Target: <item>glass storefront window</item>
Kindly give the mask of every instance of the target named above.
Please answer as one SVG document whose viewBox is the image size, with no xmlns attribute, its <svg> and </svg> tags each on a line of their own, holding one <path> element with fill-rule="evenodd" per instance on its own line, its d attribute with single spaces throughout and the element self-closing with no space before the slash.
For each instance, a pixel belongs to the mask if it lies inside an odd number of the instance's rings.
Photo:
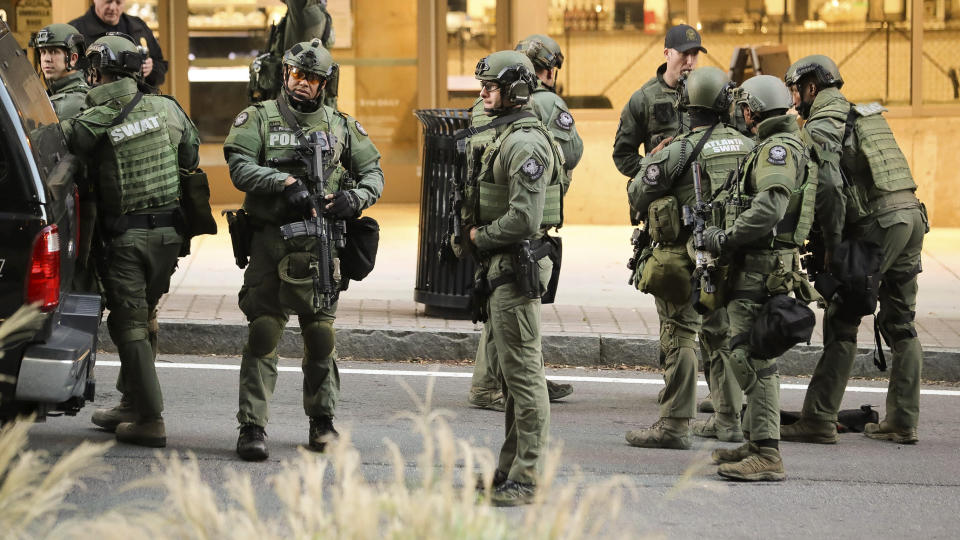
<svg viewBox="0 0 960 540">
<path fill-rule="evenodd" d="M 960 41 L 960 0 L 924 0 L 923 5 L 924 9 L 921 75 L 922 79 L 922 103 L 934 105 L 960 104 L 960 60 L 956 55 L 957 45 Z"/>
<path fill-rule="evenodd" d="M 479 85 L 474 76 L 475 67 L 479 59 L 495 51 L 497 1 L 493 0 L 447 0 L 446 28 L 447 52 L 447 87 L 450 98 L 456 100 L 473 99 L 479 94 Z"/>
</svg>

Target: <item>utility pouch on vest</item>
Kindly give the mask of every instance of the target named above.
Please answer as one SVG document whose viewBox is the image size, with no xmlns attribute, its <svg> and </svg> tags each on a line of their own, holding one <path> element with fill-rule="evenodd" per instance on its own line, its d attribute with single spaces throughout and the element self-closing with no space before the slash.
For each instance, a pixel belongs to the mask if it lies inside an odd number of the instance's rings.
<svg viewBox="0 0 960 540">
<path fill-rule="evenodd" d="M 666 249 L 658 246 L 652 249 L 650 256 L 643 265 L 641 277 L 637 282 L 637 288 L 645 293 L 651 294 L 668 302 L 676 304 L 684 304 L 688 302 L 692 294 L 691 281 L 692 277 L 691 262 L 685 247 Z"/>
<path fill-rule="evenodd" d="M 374 267 L 379 243 L 379 225 L 373 218 L 366 216 L 360 218 L 346 220 L 347 235 L 345 245 L 339 252 L 342 283 L 346 284 L 348 280 L 361 281 L 371 272 Z"/>
<path fill-rule="evenodd" d="M 181 193 L 180 202 L 186 221 L 186 235 L 187 239 L 204 234 L 216 235 L 217 227 L 210 204 L 210 192 L 207 175 L 203 170 L 199 168 L 192 172 L 180 174 Z"/>
<path fill-rule="evenodd" d="M 780 356 L 800 342 L 809 342 L 815 326 L 815 315 L 811 309 L 796 299 L 784 294 L 772 296 L 761 308 L 749 332 L 748 340 L 752 357 L 763 360 L 769 360 Z M 734 341 L 742 342 L 742 336 L 735 336 L 731 342 L 731 348 L 735 348 Z"/>
<path fill-rule="evenodd" d="M 503 209 L 508 207 L 508 186 L 497 184 L 490 182 L 480 181 L 478 184 L 479 205 L 478 217 L 481 223 L 489 223 L 503 215 Z"/>
<path fill-rule="evenodd" d="M 541 298 L 541 304 L 550 304 L 554 302 L 558 286 L 562 261 L 562 238 L 544 235 L 543 240 L 552 243 L 552 248 L 548 256 L 551 260 L 552 266 L 551 274 L 546 291 Z"/>
<path fill-rule="evenodd" d="M 679 236 L 680 230 L 680 215 L 679 204 L 675 196 L 666 196 L 651 202 L 648 208 L 648 227 L 652 240 L 657 243 L 668 244 L 676 241 Z"/>
<path fill-rule="evenodd" d="M 673 121 L 676 113 L 675 108 L 673 103 L 669 101 L 662 101 L 654 104 L 654 116 L 657 122 L 663 124 L 667 124 Z"/>
<path fill-rule="evenodd" d="M 522 294 L 528 298 L 541 298 L 545 292 L 541 285 L 539 274 L 540 267 L 538 261 L 550 255 L 554 245 L 548 241 L 536 241 L 524 240 L 515 249 L 512 256 L 517 287 Z"/>
<path fill-rule="evenodd" d="M 729 279 L 730 265 L 723 265 L 717 266 L 712 277 L 714 284 L 716 290 L 712 293 L 706 292 L 703 287 L 697 287 L 694 291 L 693 306 L 696 311 L 702 315 L 705 315 L 725 306 L 729 296 Z"/>
<path fill-rule="evenodd" d="M 247 265 L 249 260 L 252 232 L 248 216 L 243 208 L 235 210 L 223 210 L 222 215 L 226 216 L 230 236 L 236 265 L 243 270 Z"/>
</svg>

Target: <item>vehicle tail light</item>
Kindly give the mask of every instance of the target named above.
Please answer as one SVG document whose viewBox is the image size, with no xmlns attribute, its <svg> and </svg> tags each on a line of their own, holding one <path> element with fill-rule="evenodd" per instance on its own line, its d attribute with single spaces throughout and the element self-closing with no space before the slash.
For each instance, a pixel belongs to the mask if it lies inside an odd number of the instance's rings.
<svg viewBox="0 0 960 540">
<path fill-rule="evenodd" d="M 27 303 L 38 303 L 41 310 L 45 312 L 53 311 L 59 303 L 60 289 L 60 244 L 58 228 L 55 224 L 46 227 L 40 231 L 34 243 L 27 282 L 27 290 L 26 299 Z"/>
</svg>

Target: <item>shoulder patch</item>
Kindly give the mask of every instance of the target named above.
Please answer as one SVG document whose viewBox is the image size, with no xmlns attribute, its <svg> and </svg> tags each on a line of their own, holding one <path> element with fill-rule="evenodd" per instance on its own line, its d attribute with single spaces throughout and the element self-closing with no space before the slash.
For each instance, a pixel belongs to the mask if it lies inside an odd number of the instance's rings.
<svg viewBox="0 0 960 540">
<path fill-rule="evenodd" d="M 368 134 L 364 128 L 362 126 L 359 121 L 355 120 L 354 123 L 356 128 L 359 133 L 365 136 L 368 136 Z"/>
<path fill-rule="evenodd" d="M 239 113 L 235 119 L 234 123 L 234 127 L 239 127 L 245 124 L 249 117 L 249 114 L 245 111 L 240 113 Z"/>
<path fill-rule="evenodd" d="M 538 180 L 542 175 L 544 171 L 544 165 L 538 162 L 535 158 L 531 157 L 521 166 L 521 170 L 532 180 Z"/>
<path fill-rule="evenodd" d="M 785 165 L 786 161 L 787 151 L 784 146 L 780 145 L 776 145 L 771 147 L 769 151 L 767 161 L 772 164 L 777 165 Z"/>
<path fill-rule="evenodd" d="M 662 171 L 660 165 L 656 163 L 654 163 L 647 166 L 643 173 L 642 180 L 645 184 L 653 186 L 657 185 L 661 175 Z"/>
<path fill-rule="evenodd" d="M 570 113 L 566 111 L 562 111 L 558 116 L 556 120 L 556 123 L 559 128 L 569 131 L 572 127 L 574 123 L 574 119 Z"/>
</svg>

